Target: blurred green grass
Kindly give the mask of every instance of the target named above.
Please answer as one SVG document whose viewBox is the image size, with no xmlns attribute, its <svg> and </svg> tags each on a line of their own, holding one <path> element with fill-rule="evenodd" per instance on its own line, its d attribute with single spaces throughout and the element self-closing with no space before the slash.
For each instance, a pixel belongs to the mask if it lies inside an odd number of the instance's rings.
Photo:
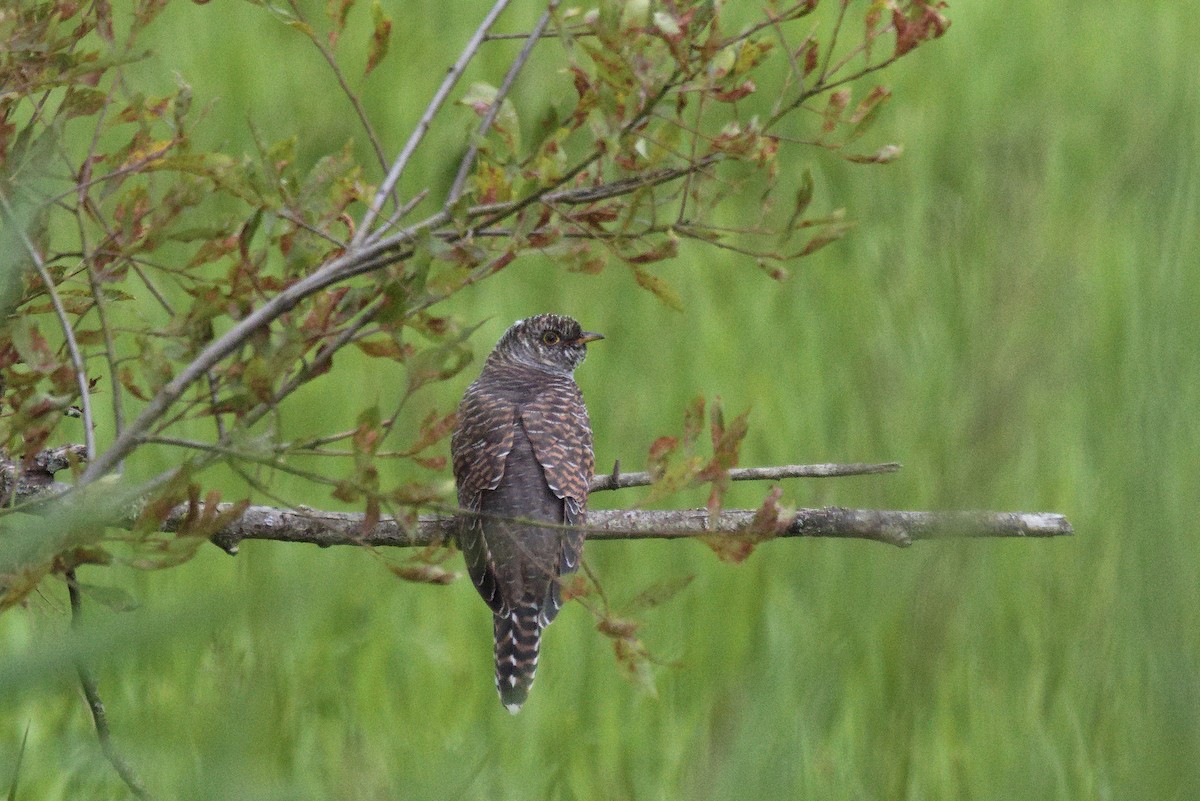
<svg viewBox="0 0 1200 801">
<path fill-rule="evenodd" d="M 905 144 L 904 159 L 879 169 L 802 156 L 818 176 L 818 204 L 845 206 L 860 224 L 847 238 L 798 265 L 782 285 L 718 252 L 690 250 L 662 271 L 681 290 L 687 309 L 673 314 L 616 268 L 585 278 L 530 259 L 456 298 L 448 313 L 488 321 L 475 336 L 480 356 L 511 320 L 543 309 L 567 311 L 608 336 L 578 373 L 597 429 L 597 464 L 638 468 L 652 438 L 678 428 L 681 407 L 695 395 L 722 396 L 727 411 L 753 408 L 743 463 L 895 459 L 906 465 L 898 476 L 789 485 L 787 499 L 799 504 L 1051 510 L 1069 514 L 1078 534 L 1063 541 L 945 542 L 896 551 L 868 543 L 787 541 L 763 545 L 745 565 L 722 565 L 699 543 L 593 543 L 588 556 L 618 603 L 663 576 L 696 575 L 684 594 L 645 615 L 644 639 L 663 661 L 656 700 L 624 680 L 585 609 L 571 604 L 549 631 L 536 691 L 520 717 L 510 718 L 493 697 L 488 615 L 466 581 L 441 589 L 400 583 L 365 553 L 248 542 L 235 560 L 209 548 L 183 568 L 155 573 L 85 570 L 84 579 L 128 588 L 143 604 L 135 613 L 91 612 L 91 635 L 70 646 L 64 588 L 49 581 L 29 608 L 0 616 L 0 787 L 29 728 L 19 799 L 119 797 L 122 791 L 101 756 L 66 655 L 77 646 L 96 664 L 118 742 L 162 798 L 546 798 L 1095 799 L 1200 797 L 1200 547 L 1196 543 L 1200 381 L 1200 95 L 1193 55 L 1197 23 L 1183 3 L 1070 3 L 1052 8 L 1024 0 L 1006 4 L 955 4 L 950 33 L 885 74 L 896 95 L 874 136 Z M 313 158 L 344 143 L 346 105 L 302 39 L 248 4 L 173 5 L 159 25 L 146 80 L 170 82 L 177 68 L 213 106 L 205 129 L 213 139 L 249 149 L 246 119 L 260 120 L 269 141 L 305 119 L 299 151 Z M 475 4 L 390 3 L 397 31 L 392 56 L 365 91 L 390 151 L 397 148 L 478 15 Z M 354 403 L 330 403 L 333 376 L 310 391 L 311 414 L 288 424 L 329 430 L 395 394 L 386 377 L 364 367 Z M 413 186 L 443 179 L 463 139 L 452 123 L 412 176 Z M 449 409 L 467 376 L 423 400 Z M 737 487 L 732 503 L 755 505 L 764 488 Z M 603 494 L 594 505 L 628 505 L 637 495 Z M 524 86 L 517 100 L 536 108 L 537 86 Z"/>
</svg>

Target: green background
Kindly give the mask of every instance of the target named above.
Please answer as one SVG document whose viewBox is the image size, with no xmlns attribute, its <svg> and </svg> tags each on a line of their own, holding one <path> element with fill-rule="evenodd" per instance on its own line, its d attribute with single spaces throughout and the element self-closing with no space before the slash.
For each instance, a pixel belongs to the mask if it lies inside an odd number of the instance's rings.
<svg viewBox="0 0 1200 801">
<path fill-rule="evenodd" d="M 1077 536 L 1056 540 L 923 543 L 902 551 L 870 543 L 786 540 L 765 544 L 742 566 L 723 564 L 700 542 L 590 544 L 587 554 L 617 606 L 660 578 L 696 576 L 676 599 L 641 616 L 644 641 L 659 660 L 657 699 L 626 681 L 587 611 L 573 603 L 548 632 L 536 687 L 523 713 L 510 718 L 492 690 L 489 615 L 467 580 L 440 588 L 403 583 L 363 551 L 248 542 L 235 560 L 212 548 L 178 570 L 83 569 L 83 580 L 128 589 L 142 606 L 122 615 L 92 605 L 83 650 L 95 664 L 118 743 L 159 797 L 199 799 L 744 799 L 1200 799 L 1200 547 L 1196 543 L 1200 381 L 1200 87 L 1195 14 L 1182 3 L 955 3 L 950 32 L 881 75 L 896 94 L 871 137 L 904 143 L 905 157 L 888 167 L 852 166 L 815 152 L 787 168 L 815 170 L 820 210 L 844 206 L 859 223 L 846 239 L 795 265 L 790 280 L 777 284 L 733 254 L 689 249 L 661 271 L 683 294 L 685 312 L 669 311 L 616 264 L 597 277 L 563 273 L 548 261 L 522 260 L 443 308 L 467 321 L 488 320 L 472 340 L 479 357 L 512 320 L 546 309 L 570 313 L 605 335 L 578 374 L 594 420 L 598 464 L 640 468 L 652 439 L 678 430 L 683 406 L 695 396 L 721 396 L 727 412 L 752 409 L 743 464 L 900 460 L 899 475 L 788 483 L 787 502 L 892 508 L 1058 511 L 1071 517 Z M 168 88 L 177 69 L 211 108 L 202 132 L 234 152 L 250 150 L 250 119 L 269 141 L 299 129 L 305 159 L 340 148 L 352 129 L 348 106 L 308 43 L 262 10 L 241 3 L 172 4 L 147 41 L 158 53 L 138 74 Z M 6 786 L 28 731 L 18 799 L 122 797 L 123 789 L 102 757 L 69 662 L 65 587 L 49 580 L 27 606 L 0 617 L 0 787 Z M 388 151 L 395 152 L 483 10 L 479 3 L 392 3 L 393 53 L 363 89 Z M 349 363 L 317 383 L 285 422 L 303 431 L 343 428 L 364 406 L 395 402 L 389 374 Z M 405 189 L 448 180 L 461 150 L 466 112 L 432 140 Z M 513 49 L 492 46 L 471 78 L 497 80 Z M 423 396 L 421 408 L 451 409 L 469 375 Z M 596 496 L 593 506 L 630 506 L 640 497 L 634 491 Z M 756 505 L 766 487 L 738 487 L 730 505 Z M 282 490 L 315 507 L 333 501 L 282 482 Z M 538 109 L 538 84 L 517 91 L 517 108 Z M 518 9 L 500 28 L 527 28 L 534 9 Z"/>
</svg>

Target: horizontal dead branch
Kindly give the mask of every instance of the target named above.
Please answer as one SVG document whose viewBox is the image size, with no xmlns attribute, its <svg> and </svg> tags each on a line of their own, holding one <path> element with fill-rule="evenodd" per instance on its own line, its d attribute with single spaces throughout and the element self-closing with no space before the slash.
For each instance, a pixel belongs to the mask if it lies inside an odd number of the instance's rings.
<svg viewBox="0 0 1200 801">
<path fill-rule="evenodd" d="M 988 537 L 1051 537 L 1074 533 L 1065 516 L 1048 513 L 953 512 L 888 511 L 828 507 L 798 510 L 777 536 L 865 539 L 903 547 L 917 540 Z M 211 538 L 213 542 L 232 554 L 243 540 L 265 540 L 312 543 L 323 547 L 343 545 L 410 547 L 444 544 L 452 540 L 455 522 L 454 516 L 422 516 L 415 526 L 407 527 L 394 520 L 385 519 L 365 533 L 363 514 L 252 506 L 236 521 Z M 756 510 L 724 510 L 712 522 L 706 509 L 681 510 L 596 510 L 589 513 L 586 528 L 588 540 L 679 539 L 713 534 L 764 539 L 752 526 Z M 168 531 L 177 525 L 183 514 L 174 514 L 164 525 Z"/>
<path fill-rule="evenodd" d="M 756 510 L 724 510 L 712 519 L 706 509 L 670 510 L 595 510 L 589 513 L 585 529 L 589 540 L 680 539 L 718 535 L 755 541 L 776 537 L 816 537 L 870 540 L 903 547 L 915 541 L 954 538 L 1054 537 L 1074 533 L 1066 517 L 1054 513 L 890 511 L 828 507 L 797 510 L 789 520 L 781 521 L 776 533 L 763 533 L 755 522 Z M 292 509 L 250 505 L 239 518 L 211 536 L 213 542 L 232 554 L 245 539 L 309 543 L 324 547 L 340 545 L 415 547 L 452 542 L 456 517 L 452 515 L 425 515 L 410 523 L 384 518 L 367 531 L 363 513 L 322 511 L 303 507 Z M 71 487 L 51 479 L 53 474 L 79 458 L 78 446 L 69 446 L 46 452 L 23 469 L 0 458 L 0 490 L 6 491 L 8 501 L 23 504 L 31 511 L 49 506 Z M 730 480 L 778 480 L 786 478 L 856 475 L 892 472 L 900 467 L 897 463 L 793 465 L 729 470 Z M 595 477 L 591 487 L 593 492 L 651 484 L 649 473 L 621 473 L 617 464 L 611 474 Z M 161 525 L 164 532 L 177 532 L 189 518 L 187 504 L 177 507 Z M 133 516 L 110 525 L 132 526 Z M 233 504 L 218 504 L 217 513 L 233 509 Z"/>
</svg>

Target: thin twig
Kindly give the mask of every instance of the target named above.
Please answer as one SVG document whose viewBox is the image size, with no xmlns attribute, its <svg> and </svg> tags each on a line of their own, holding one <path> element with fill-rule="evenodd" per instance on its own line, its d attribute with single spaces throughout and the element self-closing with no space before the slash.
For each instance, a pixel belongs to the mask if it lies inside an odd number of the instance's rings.
<svg viewBox="0 0 1200 801">
<path fill-rule="evenodd" d="M 372 225 L 382 210 L 384 204 L 397 185 L 412 156 L 430 127 L 434 118 L 483 42 L 484 38 L 511 0 L 497 0 L 459 55 L 431 100 L 403 148 L 392 165 L 366 211 L 352 242 L 352 247 L 356 248 L 366 242 Z"/>
<path fill-rule="evenodd" d="M 87 701 L 102 750 L 105 756 L 125 784 L 136 797 L 143 800 L 153 798 L 133 768 L 118 750 L 113 742 L 104 704 L 99 694 L 98 683 L 88 667 L 81 658 L 76 658 L 76 668 L 82 689 Z M 70 602 L 72 628 L 77 632 L 81 626 L 82 614 L 81 596 L 74 568 L 65 571 Z"/>
<path fill-rule="evenodd" d="M 548 32 L 538 33 L 534 32 L 522 33 L 490 33 L 485 37 L 485 41 L 498 41 L 527 39 L 533 37 L 545 39 L 553 39 L 565 37 L 575 38 L 596 37 L 596 33 L 584 26 L 578 26 L 573 29 L 565 29 L 562 33 L 556 32 Z"/>
<path fill-rule="evenodd" d="M 69 356 L 73 366 L 81 402 L 85 441 L 88 458 L 93 459 L 96 455 L 96 448 L 93 417 L 90 399 L 90 389 L 83 357 L 78 345 L 70 320 L 40 252 L 29 237 L 23 226 L 17 225 L 15 213 L 6 195 L 0 193 L 0 204 L 11 221 L 18 229 L 18 234 L 31 259 L 48 295 L 63 332 Z"/>
<path fill-rule="evenodd" d="M 447 197 L 446 206 L 454 204 L 461 195 L 464 186 L 478 153 L 479 143 L 491 129 L 503 103 L 516 80 L 517 76 L 527 62 L 559 3 L 559 0 L 551 0 L 518 55 L 509 68 L 474 136 L 470 142 L 466 153 L 461 160 L 457 174 Z"/>
<path fill-rule="evenodd" d="M 117 377 L 116 347 L 101 287 L 88 250 L 88 237 L 85 219 L 90 207 L 88 190 L 84 185 L 90 177 L 102 130 L 118 84 L 114 83 L 109 89 L 104 103 L 100 109 L 86 156 L 80 165 L 75 215 L 80 240 L 81 258 L 87 266 L 87 276 L 105 346 L 104 354 L 109 370 L 109 384 L 112 395 L 113 425 L 115 433 L 120 432 L 124 424 L 123 399 L 123 389 Z"/>
<path fill-rule="evenodd" d="M 109 371 L 109 384 L 112 395 L 113 427 L 118 435 L 124 426 L 123 400 L 123 388 L 118 378 L 116 347 L 112 328 L 109 322 L 106 307 L 106 302 L 95 270 L 89 265 L 87 272 L 89 287 L 97 314 L 99 325 L 104 341 L 104 355 Z M 78 230 L 83 249 L 87 250 L 87 234 L 81 210 L 77 216 Z"/>
<path fill-rule="evenodd" d="M 309 223 L 287 208 L 281 208 L 275 212 L 295 225 L 323 239 L 341 249 L 347 248 L 347 243 L 323 230 Z"/>
<path fill-rule="evenodd" d="M 315 30 L 308 24 L 296 0 L 288 0 L 289 5 L 298 20 L 304 23 L 301 28 L 329 65 L 340 88 L 351 104 L 370 142 L 382 169 L 387 169 L 388 163 L 382 146 L 359 97 L 348 84 L 334 54 L 320 39 Z"/>
<path fill-rule="evenodd" d="M 839 12 L 831 34 L 829 43 L 827 47 L 824 62 L 822 66 L 818 85 L 823 84 L 829 76 L 829 68 L 837 42 L 848 8 L 849 0 L 841 0 Z"/>
<path fill-rule="evenodd" d="M 424 188 L 395 210 L 379 228 L 380 233 L 390 230 L 394 227 L 428 196 L 429 192 L 429 188 Z"/>
<path fill-rule="evenodd" d="M 181 141 L 177 138 L 172 138 L 153 151 L 133 162 L 125 164 L 120 167 L 98 177 L 92 177 L 50 198 L 46 203 L 55 203 L 65 198 L 96 185 L 122 176 L 140 172 L 146 166 L 160 159 Z"/>
<path fill-rule="evenodd" d="M 891 462 L 877 464 L 863 463 L 792 465 L 750 468 L 736 468 L 725 472 L 730 481 L 754 481 L 763 480 L 774 481 L 791 478 L 811 477 L 838 477 L 889 473 L 898 471 L 901 467 L 900 463 Z M 592 480 L 589 493 L 652 485 L 654 478 L 649 472 L 622 473 L 616 464 L 612 473 L 596 476 Z"/>
</svg>

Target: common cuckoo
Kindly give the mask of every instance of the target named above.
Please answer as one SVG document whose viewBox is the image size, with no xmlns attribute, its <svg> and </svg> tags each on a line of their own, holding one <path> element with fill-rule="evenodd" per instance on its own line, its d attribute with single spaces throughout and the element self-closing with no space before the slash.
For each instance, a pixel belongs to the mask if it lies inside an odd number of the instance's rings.
<svg viewBox="0 0 1200 801">
<path fill-rule="evenodd" d="M 561 527 L 582 524 L 594 463 L 591 424 L 573 373 L 585 357 L 587 344 L 603 336 L 583 330 L 573 318 L 544 314 L 515 322 L 503 335 L 460 402 L 458 426 L 450 444 L 460 506 L 465 512 L 458 531 L 458 542 L 477 590 L 493 611 L 496 685 L 503 705 L 515 715 L 526 699 L 536 671 L 541 635 L 561 607 L 560 576 L 578 569 L 585 534 Z"/>
</svg>

